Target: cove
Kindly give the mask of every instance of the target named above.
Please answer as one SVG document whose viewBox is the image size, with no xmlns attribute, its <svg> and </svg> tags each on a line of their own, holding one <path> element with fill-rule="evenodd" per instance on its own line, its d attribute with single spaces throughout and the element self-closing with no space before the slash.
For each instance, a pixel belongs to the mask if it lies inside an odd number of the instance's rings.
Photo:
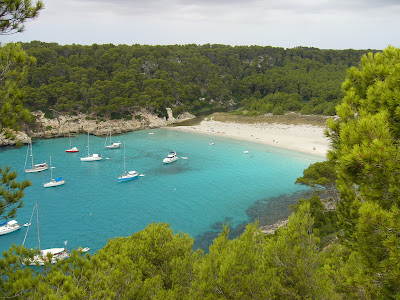
<svg viewBox="0 0 400 300">
<path fill-rule="evenodd" d="M 130 235 L 143 229 L 152 222 L 165 222 L 170 224 L 174 231 L 187 233 L 196 240 L 195 246 L 206 248 L 227 221 L 232 228 L 240 229 L 256 215 L 261 214 L 272 222 L 288 215 L 287 205 L 293 203 L 296 194 L 309 190 L 293 183 L 310 164 L 324 159 L 317 156 L 240 140 L 170 130 L 162 128 L 132 132 L 113 137 L 113 141 L 119 141 L 126 144 L 126 168 L 145 175 L 129 182 L 117 182 L 117 178 L 123 171 L 123 148 L 108 150 L 104 148 L 105 137 L 90 136 L 90 152 L 102 154 L 104 160 L 97 162 L 81 162 L 79 158 L 87 155 L 87 135 L 79 135 L 72 138 L 72 144 L 81 150 L 77 153 L 65 153 L 70 144 L 69 138 L 61 138 L 35 141 L 33 147 L 35 163 L 48 162 L 51 155 L 54 177 L 63 177 L 66 181 L 65 185 L 45 189 L 42 184 L 50 180 L 50 171 L 35 173 L 25 173 L 24 168 L 27 146 L 16 148 L 9 147 L 0 149 L 0 166 L 8 165 L 18 172 L 18 181 L 29 179 L 33 185 L 25 190 L 24 207 L 18 210 L 16 219 L 21 225 L 29 221 L 35 201 L 39 202 L 40 235 L 42 248 L 63 247 L 64 241 L 68 241 L 68 248 L 90 247 L 92 253 L 105 246 L 108 239 Z M 0 251 L 5 251 L 13 244 L 21 245 L 27 228 L 23 227 L 18 231 L 0 237 Z M 33 221 L 25 245 L 33 248 L 38 246 L 36 225 Z M 169 165 L 162 162 L 170 151 L 176 151 L 179 159 Z"/>
</svg>

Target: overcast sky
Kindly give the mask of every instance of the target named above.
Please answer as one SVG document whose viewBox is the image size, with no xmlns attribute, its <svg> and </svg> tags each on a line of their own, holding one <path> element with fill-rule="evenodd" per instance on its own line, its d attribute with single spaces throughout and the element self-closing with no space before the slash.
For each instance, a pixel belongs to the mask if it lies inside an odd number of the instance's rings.
<svg viewBox="0 0 400 300">
<path fill-rule="evenodd" d="M 179 44 L 199 44 L 256 45 L 290 48 L 298 46 L 316 47 L 322 49 L 383 49 L 390 45 L 400 48 L 400 0 L 43 0 L 45 6 L 38 18 L 27 22 L 25 32 L 8 36 L 0 36 L 0 42 L 20 41 L 27 42 L 35 40 L 46 42 L 56 42 L 63 45 L 68 44 L 128 44 L 170 45 Z"/>
</svg>

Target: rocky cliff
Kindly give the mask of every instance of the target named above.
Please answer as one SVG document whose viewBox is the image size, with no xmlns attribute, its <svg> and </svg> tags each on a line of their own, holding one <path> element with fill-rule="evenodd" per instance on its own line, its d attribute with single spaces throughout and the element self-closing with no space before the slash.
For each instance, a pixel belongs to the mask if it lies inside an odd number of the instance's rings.
<svg viewBox="0 0 400 300">
<path fill-rule="evenodd" d="M 116 120 L 105 120 L 101 118 L 94 118 L 88 115 L 80 114 L 76 116 L 66 115 L 61 115 L 56 118 L 48 119 L 42 111 L 37 111 L 32 114 L 36 117 L 37 127 L 34 129 L 30 129 L 25 132 L 14 132 L 9 131 L 0 133 L 0 146 L 13 145 L 24 143 L 30 143 L 31 138 L 49 138 L 69 136 L 71 134 L 89 133 L 95 135 L 105 135 L 109 133 L 111 127 L 112 133 L 116 134 L 151 128 L 157 128 L 178 122 L 190 119 L 196 117 L 189 113 L 185 113 L 178 116 L 178 118 L 161 118 L 153 114 L 146 111 L 141 111 L 134 114 L 131 120 L 122 119 Z"/>
</svg>

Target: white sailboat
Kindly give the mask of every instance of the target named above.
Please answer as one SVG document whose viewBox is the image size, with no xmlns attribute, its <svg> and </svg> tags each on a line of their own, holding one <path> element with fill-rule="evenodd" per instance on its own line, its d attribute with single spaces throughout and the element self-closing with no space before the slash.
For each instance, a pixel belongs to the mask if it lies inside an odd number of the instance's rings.
<svg viewBox="0 0 400 300">
<path fill-rule="evenodd" d="M 70 257 L 70 254 L 66 248 L 51 248 L 42 250 L 41 248 L 40 239 L 39 220 L 38 211 L 38 204 L 36 201 L 36 204 L 33 210 L 31 217 L 30 224 L 35 210 L 36 208 L 37 219 L 38 241 L 38 245 L 40 252 L 39 254 L 34 256 L 30 261 L 30 265 L 38 265 L 43 266 L 46 262 L 50 262 L 52 264 L 56 263 L 56 262 L 67 258 Z M 24 239 L 23 244 L 24 245 L 30 226 L 28 226 Z M 66 246 L 67 242 L 65 242 Z"/>
<path fill-rule="evenodd" d="M 68 153 L 74 153 L 79 152 L 79 149 L 76 147 L 74 146 L 73 148 L 72 145 L 71 136 L 69 136 L 70 144 L 70 148 L 65 151 Z"/>
<path fill-rule="evenodd" d="M 48 187 L 52 187 L 59 186 L 65 184 L 65 180 L 60 177 L 54 179 L 53 176 L 53 168 L 56 168 L 52 166 L 51 159 L 51 155 L 50 157 L 50 165 L 51 177 L 51 181 L 43 184 L 43 186 L 47 188 Z"/>
<path fill-rule="evenodd" d="M 139 175 L 140 174 L 136 171 L 126 171 L 126 152 L 125 141 L 124 143 L 124 170 L 123 174 L 118 177 L 117 180 L 118 182 L 127 181 L 137 178 Z"/>
<path fill-rule="evenodd" d="M 121 144 L 120 142 L 114 142 L 114 144 L 111 140 L 111 125 L 110 127 L 110 131 L 109 135 L 107 135 L 105 143 L 105 148 L 108 149 L 113 149 L 120 148 Z M 107 145 L 107 142 L 109 136 L 110 144 Z"/>
<path fill-rule="evenodd" d="M 30 173 L 43 171 L 48 169 L 48 164 L 46 163 L 34 164 L 33 153 L 32 144 L 31 142 L 28 146 L 25 164 L 25 166 L 24 168 L 26 173 Z M 31 158 L 31 165 L 27 167 L 28 160 L 28 156 L 32 157 Z"/>
<path fill-rule="evenodd" d="M 88 149 L 88 153 L 87 157 L 84 157 L 80 158 L 81 161 L 86 162 L 97 161 L 102 160 L 102 159 L 101 155 L 97 154 L 90 154 L 89 141 L 89 131 L 88 133 L 88 143 L 87 147 Z"/>
</svg>

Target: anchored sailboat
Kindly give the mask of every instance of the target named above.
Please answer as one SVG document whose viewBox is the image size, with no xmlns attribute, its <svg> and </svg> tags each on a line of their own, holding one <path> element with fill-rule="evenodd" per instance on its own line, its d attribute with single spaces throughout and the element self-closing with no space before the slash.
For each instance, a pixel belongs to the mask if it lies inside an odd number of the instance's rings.
<svg viewBox="0 0 400 300">
<path fill-rule="evenodd" d="M 107 135 L 105 143 L 105 148 L 108 149 L 113 149 L 120 148 L 121 144 L 120 142 L 114 142 L 114 144 L 111 140 L 111 125 L 110 127 L 110 131 L 109 135 Z M 107 145 L 107 142 L 109 136 L 110 144 Z"/>
<path fill-rule="evenodd" d="M 31 142 L 28 146 L 26 157 L 25 166 L 25 172 L 28 173 L 38 172 L 42 171 L 47 170 L 49 166 L 48 165 L 47 163 L 34 164 L 33 151 L 32 147 L 32 143 Z M 31 165 L 27 167 L 28 160 L 28 156 L 32 157 L 31 158 Z M 30 155 L 29 153 L 30 151 Z"/>
<path fill-rule="evenodd" d="M 56 263 L 56 262 L 67 258 L 71 256 L 70 255 L 66 248 L 51 248 L 42 250 L 41 248 L 40 239 L 39 220 L 38 209 L 38 205 L 37 201 L 32 212 L 31 219 L 29 225 L 31 222 L 36 208 L 37 220 L 38 241 L 38 245 L 40 252 L 39 254 L 34 256 L 30 261 L 30 265 L 43 265 L 47 262 L 50 262 L 52 264 Z M 28 226 L 24 239 L 23 244 L 24 246 L 29 229 L 30 226 Z M 65 242 L 66 246 L 67 242 Z"/>
<path fill-rule="evenodd" d="M 124 170 L 123 174 L 118 177 L 117 180 L 118 182 L 127 181 L 137 178 L 139 175 L 139 173 L 135 171 L 126 171 L 126 150 L 125 141 L 124 143 Z"/>
<path fill-rule="evenodd" d="M 59 186 L 65 184 L 65 180 L 60 177 L 54 179 L 53 176 L 53 168 L 56 168 L 52 166 L 51 159 L 51 155 L 50 157 L 50 165 L 51 177 L 51 181 L 43 184 L 44 187 L 52 187 Z"/>
<path fill-rule="evenodd" d="M 88 133 L 88 143 L 87 147 L 88 149 L 88 153 L 87 157 L 84 157 L 80 158 L 81 161 L 86 162 L 97 161 L 102 160 L 102 159 L 101 155 L 97 154 L 90 154 L 89 141 L 89 131 Z"/>
<path fill-rule="evenodd" d="M 70 144 L 70 148 L 65 151 L 68 153 L 74 153 L 79 152 L 79 149 L 76 147 L 74 146 L 73 148 L 72 145 L 71 136 L 69 136 Z"/>
</svg>

